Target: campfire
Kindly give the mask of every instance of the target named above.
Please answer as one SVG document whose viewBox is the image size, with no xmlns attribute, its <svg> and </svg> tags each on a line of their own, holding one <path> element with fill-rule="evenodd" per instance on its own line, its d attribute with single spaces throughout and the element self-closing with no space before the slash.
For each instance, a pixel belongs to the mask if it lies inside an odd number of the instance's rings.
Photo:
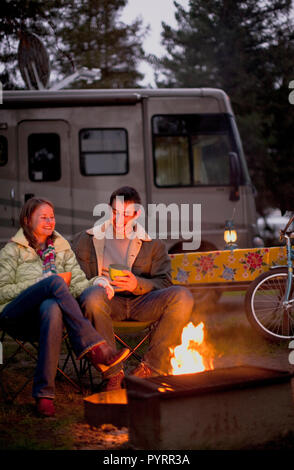
<svg viewBox="0 0 294 470">
<path fill-rule="evenodd" d="M 172 370 L 171 375 L 191 374 L 201 372 L 206 370 L 213 369 L 212 361 L 208 357 L 207 347 L 204 341 L 204 323 L 202 322 L 196 326 L 190 321 L 183 329 L 181 337 L 181 344 L 174 348 L 170 348 L 171 356 L 171 362 Z"/>
</svg>

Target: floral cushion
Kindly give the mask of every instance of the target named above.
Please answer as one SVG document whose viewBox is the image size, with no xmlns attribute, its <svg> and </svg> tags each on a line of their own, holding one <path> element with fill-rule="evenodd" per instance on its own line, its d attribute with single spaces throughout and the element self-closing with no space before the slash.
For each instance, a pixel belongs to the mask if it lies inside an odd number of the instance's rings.
<svg viewBox="0 0 294 470">
<path fill-rule="evenodd" d="M 272 247 L 268 248 L 240 249 L 206 252 L 202 252 L 175 254 L 170 255 L 172 267 L 173 284 L 221 283 L 230 282 L 234 281 L 239 282 L 249 282 L 253 280 L 260 274 L 268 270 L 270 266 L 286 264 L 286 251 L 285 247 Z"/>
</svg>

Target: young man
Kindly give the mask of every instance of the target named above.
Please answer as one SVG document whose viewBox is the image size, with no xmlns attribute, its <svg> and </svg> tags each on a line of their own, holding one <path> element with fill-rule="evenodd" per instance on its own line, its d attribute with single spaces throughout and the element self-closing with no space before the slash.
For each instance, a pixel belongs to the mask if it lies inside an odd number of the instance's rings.
<svg viewBox="0 0 294 470">
<path fill-rule="evenodd" d="M 137 221 L 140 214 L 141 199 L 136 190 L 128 186 L 120 188 L 112 193 L 109 204 L 112 210 L 110 219 L 103 224 L 78 234 L 73 241 L 73 249 L 80 264 L 88 279 L 95 277 L 94 285 L 83 292 L 79 299 L 83 312 L 109 344 L 116 346 L 111 320 L 120 320 L 154 321 L 158 322 L 154 331 L 150 345 L 144 359 L 131 374 L 142 377 L 168 373 L 170 369 L 170 353 L 169 348 L 180 343 L 180 338 L 183 327 L 189 322 L 194 302 L 192 294 L 184 287 L 172 285 L 170 260 L 164 243 L 160 239 L 152 240 Z M 105 377 L 108 381 L 106 390 L 120 388 L 124 375 L 121 365 L 106 372 Z M 125 265 L 129 268 L 123 272 L 124 276 L 118 277 L 112 282 L 109 277 L 108 268 L 112 263 Z"/>
</svg>

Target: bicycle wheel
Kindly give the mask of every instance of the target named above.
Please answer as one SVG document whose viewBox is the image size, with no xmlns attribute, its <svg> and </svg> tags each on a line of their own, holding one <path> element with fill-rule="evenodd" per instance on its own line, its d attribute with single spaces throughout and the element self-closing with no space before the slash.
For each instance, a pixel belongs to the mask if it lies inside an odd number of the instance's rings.
<svg viewBox="0 0 294 470">
<path fill-rule="evenodd" d="M 264 336 L 269 339 L 279 341 L 294 338 L 294 304 L 288 312 L 283 306 L 283 302 L 286 292 L 288 272 L 286 268 L 279 268 L 262 274 L 251 283 L 246 293 L 245 300 L 245 306 L 247 318 L 253 327 Z M 293 285 L 290 295 L 290 300 L 293 296 Z"/>
</svg>

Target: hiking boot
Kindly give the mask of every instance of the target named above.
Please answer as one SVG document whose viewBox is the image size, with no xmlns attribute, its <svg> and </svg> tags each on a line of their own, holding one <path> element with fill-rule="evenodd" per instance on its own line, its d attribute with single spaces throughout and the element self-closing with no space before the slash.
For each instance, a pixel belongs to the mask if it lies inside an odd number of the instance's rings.
<svg viewBox="0 0 294 470">
<path fill-rule="evenodd" d="M 110 347 L 106 342 L 102 342 L 91 349 L 86 355 L 96 369 L 102 372 L 104 372 L 123 361 L 129 354 L 130 350 L 126 348 L 117 351 Z"/>
<path fill-rule="evenodd" d="M 124 379 L 124 371 L 122 370 L 115 375 L 109 378 L 104 388 L 103 387 L 103 391 L 107 392 L 108 391 L 117 390 L 122 388 L 122 382 Z"/>
<path fill-rule="evenodd" d="M 51 417 L 55 415 L 55 410 L 53 402 L 53 399 L 45 398 L 38 398 L 36 399 L 37 405 L 37 411 L 40 416 L 45 417 Z"/>
<path fill-rule="evenodd" d="M 142 362 L 130 373 L 130 375 L 142 378 L 146 378 L 156 376 L 158 375 L 155 371 L 150 368 L 146 363 Z"/>
</svg>

